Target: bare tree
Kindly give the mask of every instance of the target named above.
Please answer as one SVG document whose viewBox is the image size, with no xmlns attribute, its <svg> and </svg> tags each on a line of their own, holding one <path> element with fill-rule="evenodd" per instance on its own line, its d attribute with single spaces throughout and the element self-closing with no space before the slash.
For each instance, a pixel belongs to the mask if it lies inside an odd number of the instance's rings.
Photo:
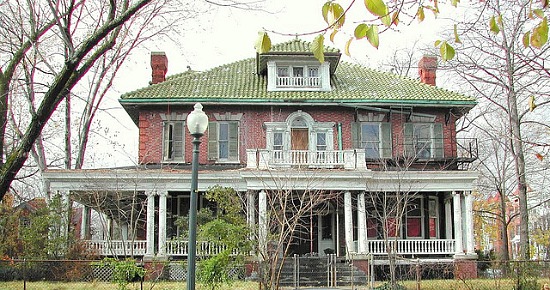
<svg viewBox="0 0 550 290">
<path fill-rule="evenodd" d="M 527 193 L 530 179 L 526 165 L 527 144 L 538 144 L 537 140 L 529 138 L 537 136 L 526 133 L 531 129 L 542 126 L 548 127 L 547 120 L 541 119 L 541 115 L 529 113 L 535 108 L 534 103 L 540 107 L 548 104 L 548 74 L 544 68 L 544 61 L 548 55 L 548 48 L 544 47 L 539 50 L 524 48 L 521 43 L 524 31 L 530 27 L 527 16 L 530 10 L 530 1 L 517 1 L 513 3 L 505 1 L 488 1 L 476 5 L 468 15 L 471 20 L 466 20 L 459 26 L 463 28 L 461 52 L 455 61 L 449 63 L 455 70 L 462 80 L 462 85 L 481 97 L 484 104 L 495 109 L 505 116 L 507 132 L 504 136 L 514 162 L 515 187 L 518 191 L 521 223 L 520 230 L 521 258 L 530 259 L 529 244 L 529 219 Z M 488 23 L 494 15 L 505 20 L 498 22 L 498 34 L 479 27 Z M 492 126 L 495 120 L 489 120 L 488 126 Z"/>
</svg>

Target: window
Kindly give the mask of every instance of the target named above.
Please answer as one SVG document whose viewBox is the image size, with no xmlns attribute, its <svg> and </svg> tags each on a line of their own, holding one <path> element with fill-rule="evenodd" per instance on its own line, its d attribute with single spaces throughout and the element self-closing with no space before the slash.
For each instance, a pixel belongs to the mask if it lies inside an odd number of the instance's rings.
<svg viewBox="0 0 550 290">
<path fill-rule="evenodd" d="M 320 133 L 317 133 L 317 146 L 316 144 L 317 151 L 325 151 L 327 150 L 327 146 L 326 133 L 324 132 Z"/>
<path fill-rule="evenodd" d="M 412 238 L 422 238 L 422 199 L 416 198 L 409 201 L 407 205 L 407 220 L 406 218 L 407 237 Z"/>
<path fill-rule="evenodd" d="M 277 74 L 276 87 L 320 87 L 319 68 L 318 66 L 277 66 Z"/>
<path fill-rule="evenodd" d="M 219 122 L 210 122 L 208 128 L 208 158 L 211 160 L 216 160 L 222 162 L 234 162 L 239 161 L 238 154 L 239 149 L 238 146 L 238 121 L 221 121 Z"/>
<path fill-rule="evenodd" d="M 352 131 L 354 147 L 357 148 L 365 149 L 366 158 L 370 159 L 385 158 L 391 158 L 392 151 L 391 146 L 391 124 L 387 122 L 361 122 L 361 123 L 352 123 Z"/>
<path fill-rule="evenodd" d="M 184 157 L 184 121 L 164 121 L 163 132 L 163 161 L 183 161 Z"/>
<path fill-rule="evenodd" d="M 405 152 L 407 155 L 422 159 L 443 158 L 443 133 L 442 124 L 436 123 L 406 123 L 404 128 L 405 132 Z"/>
</svg>

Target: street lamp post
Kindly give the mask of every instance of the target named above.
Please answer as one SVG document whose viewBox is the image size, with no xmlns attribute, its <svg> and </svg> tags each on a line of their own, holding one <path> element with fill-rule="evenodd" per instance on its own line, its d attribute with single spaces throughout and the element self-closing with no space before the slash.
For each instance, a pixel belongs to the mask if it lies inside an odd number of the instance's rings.
<svg viewBox="0 0 550 290">
<path fill-rule="evenodd" d="M 188 256 L 187 288 L 189 290 L 195 290 L 195 284 L 196 248 L 196 233 L 197 199 L 198 170 L 199 160 L 199 153 L 200 137 L 202 137 L 208 126 L 208 117 L 202 110 L 202 104 L 198 103 L 194 105 L 194 110 L 187 116 L 187 126 L 190 133 L 194 138 L 192 142 L 193 146 L 193 152 L 190 199 L 189 220 Z"/>
</svg>

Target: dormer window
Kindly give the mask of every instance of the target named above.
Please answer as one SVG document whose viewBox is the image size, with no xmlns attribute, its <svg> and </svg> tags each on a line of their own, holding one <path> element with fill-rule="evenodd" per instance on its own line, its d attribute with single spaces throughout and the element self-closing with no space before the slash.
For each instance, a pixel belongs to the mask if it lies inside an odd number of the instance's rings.
<svg viewBox="0 0 550 290">
<path fill-rule="evenodd" d="M 321 83 L 319 75 L 319 66 L 282 66 L 277 68 L 277 73 L 276 86 L 280 88 L 294 88 L 292 87 L 304 88 L 308 87 L 315 88 L 321 88 Z"/>
<path fill-rule="evenodd" d="M 268 64 L 268 91 L 330 91 L 329 63 L 325 63 L 321 64 L 317 62 L 283 61 L 270 61 Z"/>
</svg>

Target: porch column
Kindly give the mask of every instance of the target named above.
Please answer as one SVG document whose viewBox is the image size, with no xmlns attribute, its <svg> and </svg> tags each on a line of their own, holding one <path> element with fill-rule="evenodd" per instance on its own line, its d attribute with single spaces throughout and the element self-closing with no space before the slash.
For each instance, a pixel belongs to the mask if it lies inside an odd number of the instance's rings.
<svg viewBox="0 0 550 290">
<path fill-rule="evenodd" d="M 474 254 L 474 245 L 473 222 L 473 197 L 471 192 L 464 194 L 465 215 L 464 219 L 465 225 L 465 231 L 464 235 L 466 235 L 466 248 L 467 254 Z"/>
<path fill-rule="evenodd" d="M 258 208 L 259 206 L 258 229 L 258 240 L 260 255 L 260 257 L 267 254 L 267 237 L 268 233 L 267 216 L 267 193 L 262 189 L 259 193 L 259 203 Z"/>
<path fill-rule="evenodd" d="M 247 223 L 250 229 L 254 229 L 255 223 L 255 195 L 253 191 L 247 191 L 246 195 L 247 205 L 246 211 L 247 213 Z M 250 233 L 252 240 L 254 236 L 254 231 Z"/>
<path fill-rule="evenodd" d="M 90 226 L 91 208 L 87 206 L 84 206 L 82 210 L 82 215 L 80 233 L 80 239 L 85 240 L 90 239 Z"/>
<path fill-rule="evenodd" d="M 455 247 L 455 254 L 463 254 L 463 243 L 462 220 L 461 197 L 459 193 L 455 192 L 452 193 L 453 197 L 454 225 Z"/>
<path fill-rule="evenodd" d="M 147 222 L 146 231 L 146 237 L 147 243 L 145 256 L 151 257 L 154 256 L 154 239 L 155 217 L 155 192 L 147 192 L 147 209 L 146 224 Z"/>
<path fill-rule="evenodd" d="M 351 192 L 347 191 L 344 194 L 344 210 L 345 234 L 346 250 L 346 254 L 350 255 L 349 254 L 355 251 L 353 240 L 353 222 L 352 205 L 352 201 Z"/>
<path fill-rule="evenodd" d="M 358 246 L 357 253 L 367 253 L 367 240 L 366 217 L 365 193 L 361 192 L 358 196 L 357 206 L 358 210 L 357 220 L 358 226 Z"/>
<path fill-rule="evenodd" d="M 452 239 L 453 228 L 452 215 L 452 208 L 451 197 L 449 196 L 447 197 L 446 197 L 444 201 L 445 221 L 445 238 L 448 239 Z"/>
<path fill-rule="evenodd" d="M 166 228 L 167 203 L 168 192 L 164 191 L 159 193 L 159 214 L 158 237 L 158 251 L 157 255 L 162 257 L 166 255 L 166 242 L 167 238 L 166 237 L 167 233 Z"/>
</svg>

